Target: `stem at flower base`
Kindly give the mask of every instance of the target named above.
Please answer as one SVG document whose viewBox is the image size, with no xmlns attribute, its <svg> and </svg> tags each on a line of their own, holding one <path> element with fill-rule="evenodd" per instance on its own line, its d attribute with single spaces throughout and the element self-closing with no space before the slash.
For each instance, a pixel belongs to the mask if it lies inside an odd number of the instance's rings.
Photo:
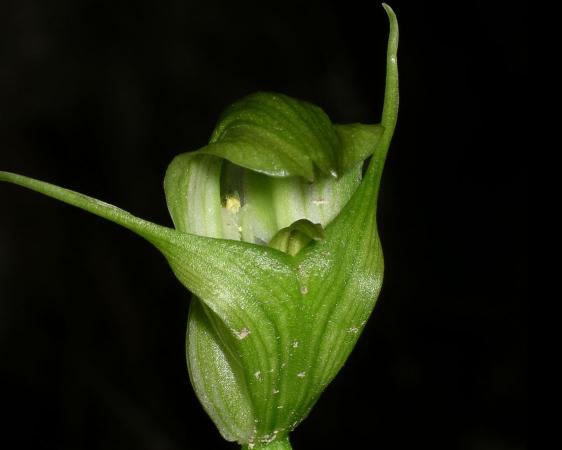
<svg viewBox="0 0 562 450">
<path fill-rule="evenodd" d="M 292 450 L 292 447 L 289 441 L 289 437 L 284 437 L 286 438 L 278 439 L 268 444 L 262 443 L 258 443 L 251 445 L 242 446 L 242 450 Z"/>
</svg>

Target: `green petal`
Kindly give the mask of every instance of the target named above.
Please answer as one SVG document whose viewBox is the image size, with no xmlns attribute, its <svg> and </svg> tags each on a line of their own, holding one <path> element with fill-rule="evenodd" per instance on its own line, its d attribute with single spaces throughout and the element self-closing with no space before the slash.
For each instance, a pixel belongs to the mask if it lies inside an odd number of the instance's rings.
<svg viewBox="0 0 562 450">
<path fill-rule="evenodd" d="M 287 227 L 298 220 L 305 219 L 325 226 L 330 223 L 348 201 L 361 182 L 361 162 L 338 178 L 328 177 L 321 177 L 311 184 L 300 177 L 274 178 L 246 169 L 234 173 L 240 180 L 234 180 L 241 190 L 236 192 L 237 207 L 229 209 L 225 203 L 225 192 L 221 192 L 221 173 L 228 169 L 230 163 L 226 162 L 219 158 L 198 152 L 180 154 L 172 162 L 167 171 L 164 184 L 168 207 L 176 228 L 181 231 L 211 237 L 239 240 L 263 245 L 267 244 L 280 229 Z"/>
<path fill-rule="evenodd" d="M 334 125 L 335 129 L 340 140 L 340 151 L 341 165 L 344 171 L 348 171 L 358 164 L 365 160 L 374 153 L 377 147 L 384 130 L 384 126 L 377 124 L 373 125 L 357 124 Z"/>
<path fill-rule="evenodd" d="M 213 317 L 223 324 L 215 330 L 226 347 L 240 364 L 235 368 L 231 365 L 231 371 L 243 371 L 239 378 L 245 380 L 253 410 L 254 424 L 258 438 L 268 435 L 280 421 L 277 416 L 284 413 L 279 407 L 287 394 L 275 395 L 282 385 L 288 393 L 292 386 L 285 386 L 287 381 L 286 368 L 291 367 L 291 350 L 293 343 L 291 338 L 300 324 L 301 293 L 291 258 L 283 253 L 264 247 L 233 241 L 215 240 L 215 245 L 207 250 L 215 254 L 211 257 L 201 254 L 201 258 L 194 257 L 191 250 L 193 235 L 179 234 L 170 242 L 164 243 L 160 246 L 179 280 L 191 289 L 212 312 L 208 317 Z M 204 367 L 209 362 L 205 360 L 191 361 Z M 280 436 L 288 430 L 284 427 L 276 427 Z M 203 271 L 206 277 L 197 280 Z M 190 328 L 195 324 L 190 319 Z"/>
<path fill-rule="evenodd" d="M 195 234 L 202 236 L 240 240 L 240 235 L 237 212 L 230 208 L 224 208 L 222 204 L 220 180 L 224 163 L 222 159 L 197 152 L 181 154 L 174 158 L 167 170 L 164 183 L 167 205 L 176 229 L 183 232 Z"/>
<path fill-rule="evenodd" d="M 216 317 L 197 297 L 193 297 L 190 306 L 186 344 L 186 356 L 191 383 L 198 397 L 204 408 L 226 440 L 247 442 L 251 440 L 254 423 L 254 414 L 243 370 L 240 363 L 220 337 L 224 330 L 219 331 L 219 327 L 224 327 L 220 321 L 210 319 Z M 246 331 L 238 335 L 242 337 Z"/>
<path fill-rule="evenodd" d="M 222 219 L 220 197 L 220 187 L 219 183 L 222 160 L 211 156 L 207 156 L 196 154 L 182 154 L 176 157 L 169 166 L 166 173 L 164 184 L 168 208 L 176 229 L 180 231 L 211 237 L 222 237 Z"/>
<path fill-rule="evenodd" d="M 247 171 L 244 186 L 244 199 L 242 208 L 240 212 L 241 216 L 242 236 L 245 241 L 264 244 L 270 241 L 279 230 L 286 227 L 299 220 L 304 219 L 320 224 L 324 227 L 334 219 L 351 197 L 361 182 L 361 163 L 351 170 L 347 171 L 340 178 L 324 177 L 319 178 L 313 183 L 309 183 L 299 177 L 275 178 Z"/>
<path fill-rule="evenodd" d="M 329 119 L 321 109 L 309 103 L 291 98 L 282 94 L 262 92 L 250 95 L 235 103 L 225 110 L 214 131 L 209 145 L 202 151 L 227 159 L 237 165 L 272 176 L 300 176 L 309 181 L 314 181 L 316 169 L 326 176 L 336 176 L 340 171 L 338 155 L 339 142 L 335 131 Z"/>
</svg>

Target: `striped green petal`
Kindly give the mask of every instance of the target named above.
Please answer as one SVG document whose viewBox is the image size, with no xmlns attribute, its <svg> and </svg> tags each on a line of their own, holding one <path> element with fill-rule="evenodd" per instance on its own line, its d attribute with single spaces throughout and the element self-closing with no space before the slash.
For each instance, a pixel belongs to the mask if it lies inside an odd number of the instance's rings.
<svg viewBox="0 0 562 450">
<path fill-rule="evenodd" d="M 314 181 L 317 171 L 326 176 L 337 176 L 339 170 L 338 151 L 338 137 L 327 115 L 318 106 L 277 93 L 259 92 L 248 96 L 228 107 L 220 118 L 211 138 L 210 143 L 203 151 L 227 159 L 240 166 L 272 176 L 300 176 L 310 181 Z"/>
</svg>

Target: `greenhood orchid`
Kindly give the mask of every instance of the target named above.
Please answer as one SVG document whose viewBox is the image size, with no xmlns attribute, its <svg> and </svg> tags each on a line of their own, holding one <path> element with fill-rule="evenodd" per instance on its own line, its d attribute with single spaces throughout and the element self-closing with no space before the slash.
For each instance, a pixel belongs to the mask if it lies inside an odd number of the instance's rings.
<svg viewBox="0 0 562 450">
<path fill-rule="evenodd" d="M 70 204 L 117 223 L 144 238 L 162 252 L 180 282 L 194 294 L 189 313 L 186 350 L 190 380 L 201 403 L 225 439 L 238 442 L 245 448 L 290 449 L 288 435 L 307 415 L 317 399 L 345 363 L 373 309 L 383 282 L 383 257 L 376 225 L 376 205 L 384 162 L 395 127 L 398 109 L 398 81 L 397 62 L 398 26 L 392 9 L 384 5 L 390 21 L 385 96 L 381 124 L 334 125 L 320 108 L 278 93 L 255 93 L 229 106 L 220 118 L 207 145 L 197 151 L 176 156 L 168 168 L 163 184 L 174 229 L 147 222 L 121 209 L 82 194 L 13 173 L 0 172 L 0 180 L 17 184 Z M 370 156 L 368 168 L 362 167 Z"/>
</svg>

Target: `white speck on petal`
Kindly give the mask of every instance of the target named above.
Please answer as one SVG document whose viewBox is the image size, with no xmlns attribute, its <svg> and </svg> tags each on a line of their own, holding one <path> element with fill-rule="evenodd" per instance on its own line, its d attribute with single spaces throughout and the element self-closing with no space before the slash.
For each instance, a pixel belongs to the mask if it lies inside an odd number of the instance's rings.
<svg viewBox="0 0 562 450">
<path fill-rule="evenodd" d="M 257 380 L 261 380 L 261 371 L 258 371 L 254 373 L 254 375 Z"/>
<path fill-rule="evenodd" d="M 304 378 L 306 376 L 306 372 L 304 371 L 302 371 L 298 373 L 297 376 L 297 377 L 302 378 Z"/>
<path fill-rule="evenodd" d="M 328 201 L 324 199 L 317 199 L 312 201 L 313 204 L 319 206 L 319 205 L 323 205 L 328 203 Z"/>
<path fill-rule="evenodd" d="M 293 349 L 294 348 L 297 348 L 299 345 L 299 341 L 297 341 L 295 340 L 292 344 Z"/>
<path fill-rule="evenodd" d="M 244 327 L 239 331 L 234 331 L 235 336 L 240 340 L 242 340 L 246 338 L 250 334 L 250 330 L 249 329 Z"/>
<path fill-rule="evenodd" d="M 280 391 L 277 389 L 273 389 L 272 393 L 274 394 L 272 395 L 275 395 L 279 393 Z"/>
<path fill-rule="evenodd" d="M 347 332 L 350 333 L 354 334 L 358 333 L 359 329 L 356 327 L 352 327 L 348 329 Z"/>
<path fill-rule="evenodd" d="M 308 292 L 308 288 L 305 286 L 301 286 L 300 291 L 302 295 L 306 295 Z"/>
<path fill-rule="evenodd" d="M 273 442 L 277 437 L 278 432 L 279 431 L 275 430 L 270 434 L 265 435 L 259 439 L 261 443 L 265 444 L 269 444 Z"/>
</svg>

